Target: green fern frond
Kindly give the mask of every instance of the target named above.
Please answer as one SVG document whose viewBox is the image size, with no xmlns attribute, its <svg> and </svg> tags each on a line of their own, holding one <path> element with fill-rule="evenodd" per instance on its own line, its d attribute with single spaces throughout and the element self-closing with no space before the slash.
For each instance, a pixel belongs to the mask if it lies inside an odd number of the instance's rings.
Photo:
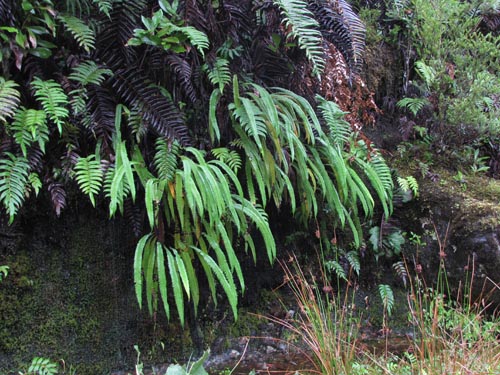
<svg viewBox="0 0 500 375">
<path fill-rule="evenodd" d="M 398 101 L 396 105 L 400 108 L 403 108 L 408 110 L 415 116 L 426 106 L 431 104 L 427 98 L 411 98 L 407 97 L 402 99 Z"/>
<path fill-rule="evenodd" d="M 7 81 L 2 77 L 0 77 L 0 122 L 6 122 L 8 118 L 13 116 L 20 102 L 20 92 L 17 90 L 18 84 L 13 81 Z"/>
<path fill-rule="evenodd" d="M 8 152 L 4 154 L 8 157 L 0 159 L 0 201 L 5 208 L 9 217 L 9 223 L 12 223 L 17 212 L 24 202 L 30 167 L 27 158 L 16 156 Z"/>
<path fill-rule="evenodd" d="M 35 96 L 38 102 L 40 102 L 44 110 L 49 117 L 57 126 L 60 134 L 62 134 L 62 129 L 64 122 L 68 117 L 69 113 L 66 107 L 68 103 L 68 99 L 61 86 L 53 80 L 43 81 L 36 77 L 31 84 L 35 89 Z"/>
<path fill-rule="evenodd" d="M 204 53 L 206 49 L 208 49 L 210 44 L 207 35 L 203 32 L 191 26 L 185 26 L 179 27 L 173 29 L 185 35 L 193 46 L 197 49 L 200 54 L 204 57 Z"/>
<path fill-rule="evenodd" d="M 404 178 L 399 176 L 398 175 L 397 180 L 399 186 L 403 192 L 407 192 L 411 191 L 413 193 L 414 197 L 417 197 L 419 192 L 419 186 L 417 181 L 413 176 L 409 176 Z"/>
<path fill-rule="evenodd" d="M 156 141 L 156 147 L 155 145 L 156 152 L 154 158 L 154 164 L 158 174 L 158 178 L 162 180 L 169 181 L 173 180 L 177 166 L 177 158 L 180 153 L 180 145 L 175 141 L 171 143 L 163 138 L 158 138 Z"/>
<path fill-rule="evenodd" d="M 229 61 L 225 59 L 221 58 L 217 58 L 212 66 L 205 65 L 204 68 L 208 73 L 208 77 L 213 86 L 218 86 L 221 94 L 222 94 L 226 85 L 231 82 L 232 77 L 231 72 L 229 68 Z"/>
<path fill-rule="evenodd" d="M 95 159 L 96 155 L 90 155 L 86 157 L 80 157 L 77 162 L 74 169 L 75 173 L 75 178 L 80 188 L 84 194 L 88 195 L 94 208 L 96 204 L 95 200 L 95 196 L 99 194 L 103 180 L 103 173 L 100 161 Z"/>
<path fill-rule="evenodd" d="M 274 4 L 279 6 L 284 17 L 283 22 L 291 31 L 289 35 L 297 40 L 299 47 L 305 51 L 307 57 L 313 66 L 313 74 L 319 76 L 323 71 L 325 67 L 325 60 L 323 52 L 323 38 L 319 30 L 319 25 L 314 16 L 307 8 L 308 2 L 305 0 L 274 0 Z"/>
<path fill-rule="evenodd" d="M 28 375 L 56 375 L 59 371 L 59 367 L 57 363 L 51 361 L 50 359 L 41 357 L 34 357 L 28 369 Z"/>
<path fill-rule="evenodd" d="M 33 172 L 29 174 L 28 179 L 30 186 L 34 189 L 36 197 L 39 193 L 41 188 L 42 188 L 42 183 L 38 174 Z"/>
<path fill-rule="evenodd" d="M 437 74 L 435 69 L 424 62 L 420 60 L 415 62 L 415 69 L 417 73 L 422 79 L 427 89 L 430 90 L 431 85 L 433 84 L 436 78 Z"/>
<path fill-rule="evenodd" d="M 239 169 L 241 168 L 242 164 L 241 158 L 239 153 L 233 150 L 229 150 L 228 148 L 223 147 L 219 148 L 215 148 L 211 150 L 212 153 L 216 159 L 228 165 L 234 173 L 238 173 Z"/>
<path fill-rule="evenodd" d="M 68 15 L 58 15 L 58 19 L 63 23 L 65 27 L 73 36 L 77 42 L 80 47 L 84 48 L 85 51 L 89 52 L 94 49 L 95 41 L 95 36 L 93 30 L 86 24 L 80 19 L 76 17 Z"/>
<path fill-rule="evenodd" d="M 40 149 L 45 153 L 45 145 L 49 138 L 49 130 L 47 124 L 45 111 L 41 110 L 27 109 L 21 107 L 16 114 L 13 122 L 9 129 L 13 134 L 15 141 L 21 148 L 23 154 L 26 158 L 28 149 L 34 142 L 38 142 Z"/>
<path fill-rule="evenodd" d="M 85 86 L 89 84 L 101 85 L 106 78 L 106 76 L 110 76 L 114 73 L 109 69 L 99 67 L 94 61 L 89 60 L 81 63 L 78 66 L 74 67 L 72 73 L 68 77 L 69 79 L 74 81 L 78 83 L 82 86 Z"/>
<path fill-rule="evenodd" d="M 357 275 L 359 276 L 360 272 L 361 266 L 359 258 L 358 253 L 354 251 L 351 251 L 346 254 L 347 261 L 348 260 L 350 265 Z"/>
<path fill-rule="evenodd" d="M 389 285 L 385 284 L 379 284 L 378 286 L 379 294 L 381 298 L 383 304 L 384 310 L 388 312 L 386 313 L 390 316 L 392 313 L 393 308 L 395 303 L 394 296 L 392 289 Z"/>
<path fill-rule="evenodd" d="M 316 99 L 320 102 L 318 106 L 321 112 L 321 114 L 327 125 L 329 133 L 329 137 L 334 144 L 342 147 L 349 142 L 352 132 L 350 125 L 344 118 L 346 112 L 343 112 L 335 102 L 325 100 L 325 99 L 317 95 Z"/>
<path fill-rule="evenodd" d="M 92 0 L 95 5 L 96 3 L 98 7 L 100 12 L 104 13 L 106 16 L 110 17 L 110 12 L 113 8 L 113 6 L 114 0 Z"/>
</svg>

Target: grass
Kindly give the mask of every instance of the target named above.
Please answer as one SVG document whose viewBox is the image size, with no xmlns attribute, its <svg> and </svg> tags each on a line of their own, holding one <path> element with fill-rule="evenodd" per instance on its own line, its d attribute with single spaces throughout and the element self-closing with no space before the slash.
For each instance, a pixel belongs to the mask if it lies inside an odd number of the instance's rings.
<svg viewBox="0 0 500 375">
<path fill-rule="evenodd" d="M 297 372 L 301 374 L 345 375 L 483 375 L 500 374 L 500 319 L 496 313 L 487 313 L 487 306 L 484 299 L 472 300 L 470 296 L 473 280 L 465 284 L 458 296 L 453 301 L 449 296 L 444 266 L 438 276 L 439 283 L 437 288 L 428 287 L 418 272 L 414 272 L 408 287 L 409 324 L 414 331 L 407 352 L 394 354 L 387 352 L 375 355 L 366 350 L 358 338 L 361 319 L 352 307 L 351 298 L 354 294 L 350 283 L 347 283 L 347 292 L 341 294 L 345 297 L 335 294 L 323 272 L 319 278 L 310 274 L 306 275 L 294 258 L 292 269 L 287 263 L 282 263 L 287 282 L 294 295 L 299 311 L 293 319 L 270 319 L 282 325 L 303 341 L 310 364 L 310 369 Z"/>
</svg>

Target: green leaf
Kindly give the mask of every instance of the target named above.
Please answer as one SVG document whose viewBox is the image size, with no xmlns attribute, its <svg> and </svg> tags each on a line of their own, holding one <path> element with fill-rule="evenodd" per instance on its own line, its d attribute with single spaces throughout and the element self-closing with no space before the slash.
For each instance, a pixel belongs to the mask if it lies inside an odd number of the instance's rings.
<svg viewBox="0 0 500 375">
<path fill-rule="evenodd" d="M 18 85 L 16 82 L 10 80 L 6 81 L 3 77 L 0 77 L 0 122 L 6 122 L 8 118 L 13 116 L 20 102 L 20 93 L 17 89 Z"/>
</svg>

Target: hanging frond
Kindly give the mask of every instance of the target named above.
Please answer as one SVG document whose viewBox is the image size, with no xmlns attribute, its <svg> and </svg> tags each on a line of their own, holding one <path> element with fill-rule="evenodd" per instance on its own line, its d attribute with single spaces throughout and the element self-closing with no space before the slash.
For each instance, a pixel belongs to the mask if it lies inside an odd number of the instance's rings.
<svg viewBox="0 0 500 375">
<path fill-rule="evenodd" d="M 158 174 L 158 178 L 165 181 L 170 182 L 173 178 L 175 176 L 175 172 L 177 168 L 177 158 L 180 153 L 180 145 L 176 142 L 169 143 L 166 139 L 162 138 L 158 138 L 156 141 L 156 152 L 154 158 L 154 164 Z"/>
<path fill-rule="evenodd" d="M 3 77 L 0 77 L 0 122 L 6 122 L 8 118 L 13 116 L 20 102 L 20 92 L 17 90 L 18 84 L 10 80 L 6 81 Z"/>
<path fill-rule="evenodd" d="M 30 167 L 25 157 L 17 156 L 11 153 L 4 153 L 5 157 L 0 158 L 0 201 L 6 210 L 9 217 L 9 223 L 12 223 L 17 212 L 24 202 Z"/>
<path fill-rule="evenodd" d="M 343 147 L 344 145 L 348 143 L 352 135 L 352 131 L 349 123 L 345 119 L 346 112 L 343 112 L 336 103 L 332 101 L 328 101 L 318 95 L 316 98 L 319 103 L 318 107 L 319 107 L 322 116 L 326 123 L 330 140 L 336 145 Z"/>
<path fill-rule="evenodd" d="M 80 47 L 84 48 L 85 51 L 89 52 L 94 49 L 95 40 L 95 36 L 93 30 L 80 19 L 76 17 L 69 15 L 58 15 L 58 19 L 63 23 L 66 29 L 70 32 L 77 42 Z"/>
<path fill-rule="evenodd" d="M 59 217 L 61 212 L 66 206 L 66 191 L 61 183 L 53 181 L 49 183 L 47 188 L 50 194 L 53 207 L 57 217 Z"/>
<path fill-rule="evenodd" d="M 351 69 L 354 73 L 358 73 L 362 67 L 363 63 L 363 57 L 365 46 L 365 41 L 366 27 L 346 0 L 340 0 L 333 2 L 326 0 L 309 0 L 308 9 L 313 13 L 320 26 L 319 28 L 324 37 L 333 44 L 341 53 Z"/>
<path fill-rule="evenodd" d="M 86 157 L 80 157 L 77 162 L 74 169 L 75 173 L 75 179 L 83 193 L 89 196 L 91 202 L 94 207 L 96 206 L 95 198 L 100 192 L 103 180 L 103 174 L 100 161 L 96 159 L 96 155 L 90 155 Z"/>
<path fill-rule="evenodd" d="M 23 155 L 27 157 L 29 147 L 36 141 L 44 154 L 45 152 L 45 145 L 49 138 L 49 130 L 46 119 L 46 113 L 42 110 L 26 109 L 22 107 L 17 111 L 12 124 L 9 128 L 16 142 L 21 148 Z"/>
<path fill-rule="evenodd" d="M 192 71 L 190 66 L 187 61 L 176 54 L 171 54 L 166 57 L 167 62 L 168 62 L 171 69 L 173 69 L 175 78 L 180 84 L 182 88 L 186 94 L 192 102 L 197 102 L 197 96 L 193 84 L 191 80 L 192 76 Z"/>
<path fill-rule="evenodd" d="M 394 296 L 392 289 L 389 285 L 385 284 L 379 284 L 378 287 L 380 298 L 381 298 L 384 309 L 387 313 L 389 317 L 392 313 L 393 308 L 395 303 Z"/>
<path fill-rule="evenodd" d="M 319 29 L 319 24 L 312 13 L 307 9 L 308 1 L 304 0 L 274 0 L 274 3 L 279 6 L 284 17 L 283 21 L 290 31 L 289 36 L 297 40 L 299 48 L 304 50 L 307 57 L 313 66 L 313 74 L 318 76 L 323 72 L 325 65 L 325 60 L 323 50 L 323 39 Z"/>
<path fill-rule="evenodd" d="M 35 96 L 37 100 L 42 106 L 44 110 L 52 122 L 54 122 L 58 128 L 60 134 L 62 134 L 62 128 L 65 121 L 69 115 L 68 109 L 66 107 L 68 104 L 68 99 L 61 86 L 56 82 L 52 80 L 43 81 L 37 77 L 30 83 L 35 89 Z"/>
<path fill-rule="evenodd" d="M 223 58 L 217 58 L 214 63 L 210 66 L 205 64 L 204 68 L 208 73 L 208 77 L 212 85 L 218 86 L 220 93 L 223 93 L 225 86 L 230 83 L 232 78 L 230 69 L 229 68 L 229 61 Z"/>
<path fill-rule="evenodd" d="M 210 151 L 217 159 L 226 164 L 237 174 L 242 165 L 241 155 L 237 152 L 224 147 L 219 148 L 215 148 Z"/>
<path fill-rule="evenodd" d="M 148 123 L 157 131 L 159 135 L 172 139 L 176 139 L 183 145 L 189 144 L 189 139 L 186 126 L 181 113 L 169 99 L 161 94 L 159 90 L 145 77 L 144 73 L 136 69 L 125 70 L 117 71 L 113 77 L 113 87 L 118 93 L 127 105 L 140 113 L 144 121 Z"/>
</svg>

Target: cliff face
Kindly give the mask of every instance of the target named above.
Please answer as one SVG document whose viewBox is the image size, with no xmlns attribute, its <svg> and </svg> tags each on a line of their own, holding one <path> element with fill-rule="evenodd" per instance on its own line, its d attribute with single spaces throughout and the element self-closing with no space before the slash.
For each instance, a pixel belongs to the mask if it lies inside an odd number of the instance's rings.
<svg viewBox="0 0 500 375">
<path fill-rule="evenodd" d="M 8 275 L 0 285 L 0 373 L 5 374 L 20 368 L 35 356 L 64 359 L 66 363 L 77 366 L 79 374 L 105 374 L 114 368 L 125 367 L 132 368 L 135 356 L 134 345 L 138 345 L 146 358 L 156 359 L 163 354 L 159 342 L 163 342 L 167 348 L 173 340 L 177 343 L 169 348 L 169 356 L 182 355 L 178 351 L 186 335 L 174 324 L 167 325 L 161 318 L 153 319 L 146 313 L 139 310 L 133 289 L 132 266 L 134 240 L 120 220 L 109 221 L 105 216 L 98 216 L 95 210 L 67 210 L 59 220 L 38 212 L 25 215 L 12 227 L 2 226 L 0 232 L 0 264 L 6 264 L 10 267 Z"/>
</svg>

